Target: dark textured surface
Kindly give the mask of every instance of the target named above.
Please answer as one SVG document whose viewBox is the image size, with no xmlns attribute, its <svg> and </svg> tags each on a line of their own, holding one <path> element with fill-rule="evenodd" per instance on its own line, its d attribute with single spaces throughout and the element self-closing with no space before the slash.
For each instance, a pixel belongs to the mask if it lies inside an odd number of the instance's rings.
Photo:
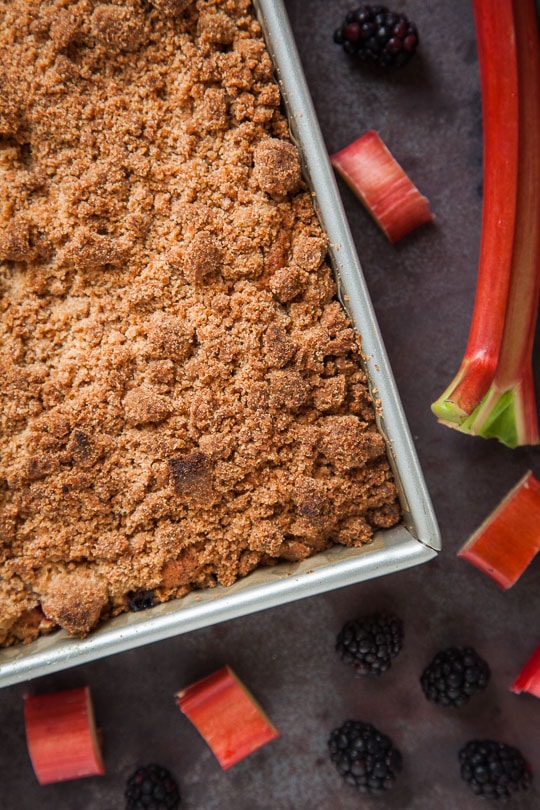
<svg viewBox="0 0 540 810">
<path fill-rule="evenodd" d="M 376 129 L 431 202 L 437 221 L 393 247 L 388 244 L 348 189 L 341 186 L 347 213 L 441 529 L 444 547 L 437 560 L 409 571 L 261 613 L 0 691 L 1 810 L 123 810 L 124 782 L 137 765 L 156 761 L 170 768 L 180 783 L 183 807 L 201 810 L 310 810 L 368 808 L 411 810 L 470 810 L 486 806 L 460 781 L 457 752 L 470 738 L 493 737 L 519 747 L 537 772 L 536 789 L 508 805 L 531 810 L 540 806 L 540 699 L 510 694 L 508 686 L 540 638 L 540 560 L 536 561 L 511 591 L 503 594 L 495 585 L 454 555 L 465 539 L 528 468 L 540 474 L 539 449 L 508 450 L 494 443 L 466 437 L 438 425 L 428 409 L 456 372 L 465 343 L 473 301 L 481 212 L 481 116 L 475 40 L 469 0 L 447 3 L 412 0 L 393 4 L 417 23 L 422 43 L 418 56 L 403 72 L 386 76 L 354 66 L 332 41 L 332 33 L 349 6 L 344 0 L 286 0 L 328 150 L 342 148 L 369 128 Z M 99 724 L 103 731 L 107 776 L 39 788 L 26 752 L 22 710 L 24 693 L 54 690 L 87 683 L 91 686 Z M 226 663 L 230 664 L 263 704 L 283 736 L 224 773 L 196 732 L 174 706 L 173 692 Z M 368 800 L 343 783 L 329 761 L 325 745 L 329 732 L 348 718 L 369 721 L 391 737 L 404 756 L 404 769 L 396 789 L 386 797 Z M 375 681 L 355 678 L 334 652 L 335 637 L 345 620 L 378 608 L 395 611 L 405 620 L 405 645 L 389 671 Z M 445 710 L 426 702 L 418 682 L 422 670 L 439 648 L 472 644 L 489 663 L 493 675 L 486 691 L 459 710 Z"/>
</svg>

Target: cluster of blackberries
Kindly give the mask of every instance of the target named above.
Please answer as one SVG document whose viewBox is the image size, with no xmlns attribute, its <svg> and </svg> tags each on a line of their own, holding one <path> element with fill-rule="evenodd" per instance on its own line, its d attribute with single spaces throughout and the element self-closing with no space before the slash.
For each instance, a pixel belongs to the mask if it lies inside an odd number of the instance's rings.
<svg viewBox="0 0 540 810">
<path fill-rule="evenodd" d="M 348 12 L 342 24 L 334 33 L 334 41 L 343 47 L 346 53 L 359 59 L 372 61 L 382 67 L 403 67 L 415 53 L 419 43 L 418 31 L 414 23 L 410 22 L 405 15 L 389 11 L 387 7 L 379 5 L 363 5 Z"/>
<path fill-rule="evenodd" d="M 348 719 L 343 725 L 332 732 L 328 741 L 330 758 L 345 781 L 364 793 L 380 794 L 393 786 L 402 763 L 401 754 L 390 739 L 369 723 Z M 490 740 L 472 740 L 459 751 L 460 774 L 475 794 L 494 799 L 506 799 L 516 792 L 528 789 L 532 779 L 531 768 L 518 750 L 502 742 Z M 401 650 L 403 638 L 403 623 L 395 616 L 388 614 L 373 614 L 368 617 L 347 621 L 337 636 L 336 650 L 343 661 L 353 667 L 357 675 L 377 677 L 390 668 L 393 659 Z M 437 653 L 421 674 L 420 683 L 426 698 L 436 705 L 447 707 L 460 707 L 486 688 L 490 677 L 489 666 L 472 647 L 452 647 Z"/>
</svg>

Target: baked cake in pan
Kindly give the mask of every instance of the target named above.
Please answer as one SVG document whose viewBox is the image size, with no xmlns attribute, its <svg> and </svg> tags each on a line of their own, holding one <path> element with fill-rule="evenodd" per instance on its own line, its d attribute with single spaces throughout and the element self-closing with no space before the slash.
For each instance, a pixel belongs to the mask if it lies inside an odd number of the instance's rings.
<svg viewBox="0 0 540 810">
<path fill-rule="evenodd" d="M 400 505 L 361 361 L 361 343 L 338 300 L 325 240 L 291 137 L 261 29 L 248 0 L 163 0 L 99 3 L 92 0 L 0 0 L 0 292 L 1 296 L 0 561 L 0 645 L 12 645 L 60 627 L 82 637 L 108 617 L 183 595 L 192 589 L 231 584 L 258 566 L 303 559 L 336 543 L 354 546 L 369 543 L 375 531 L 400 522 Z"/>
</svg>

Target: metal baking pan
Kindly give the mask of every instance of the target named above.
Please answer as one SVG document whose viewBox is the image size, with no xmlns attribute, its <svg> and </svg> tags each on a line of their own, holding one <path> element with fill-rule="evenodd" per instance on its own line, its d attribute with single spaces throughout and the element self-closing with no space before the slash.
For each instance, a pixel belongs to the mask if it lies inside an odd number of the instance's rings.
<svg viewBox="0 0 540 810">
<path fill-rule="evenodd" d="M 361 336 L 366 369 L 377 404 L 380 428 L 387 441 L 389 457 L 394 470 L 404 514 L 403 524 L 392 529 L 378 532 L 370 544 L 361 548 L 336 547 L 298 563 L 283 563 L 268 569 L 258 569 L 231 586 L 190 593 L 184 598 L 159 605 L 142 613 L 126 613 L 111 620 L 83 640 L 70 638 L 63 630 L 27 645 L 20 645 L 0 651 L 0 687 L 40 676 L 216 623 L 408 568 L 432 559 L 440 549 L 439 531 L 378 327 L 308 90 L 285 9 L 281 0 L 254 0 L 275 67 L 294 137 L 302 154 L 306 177 L 311 186 L 322 224 L 329 238 L 331 259 L 335 269 L 342 301 Z"/>
</svg>

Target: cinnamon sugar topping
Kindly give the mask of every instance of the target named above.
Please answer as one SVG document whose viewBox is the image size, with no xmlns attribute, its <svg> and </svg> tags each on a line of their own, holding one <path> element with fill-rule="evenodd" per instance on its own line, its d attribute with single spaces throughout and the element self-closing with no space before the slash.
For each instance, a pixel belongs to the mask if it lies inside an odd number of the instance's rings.
<svg viewBox="0 0 540 810">
<path fill-rule="evenodd" d="M 24 642 L 58 627 L 83 636 L 104 619 L 129 609 L 133 594 L 146 593 L 145 605 L 183 595 L 193 588 L 228 585 L 257 566 L 302 559 L 335 543 L 358 546 L 401 519 L 396 492 L 360 361 L 359 341 L 336 298 L 336 287 L 326 259 L 326 244 L 289 133 L 261 30 L 248 0 L 128 0 L 124 2 L 0 0 L 0 375 L 0 645 Z"/>
</svg>

